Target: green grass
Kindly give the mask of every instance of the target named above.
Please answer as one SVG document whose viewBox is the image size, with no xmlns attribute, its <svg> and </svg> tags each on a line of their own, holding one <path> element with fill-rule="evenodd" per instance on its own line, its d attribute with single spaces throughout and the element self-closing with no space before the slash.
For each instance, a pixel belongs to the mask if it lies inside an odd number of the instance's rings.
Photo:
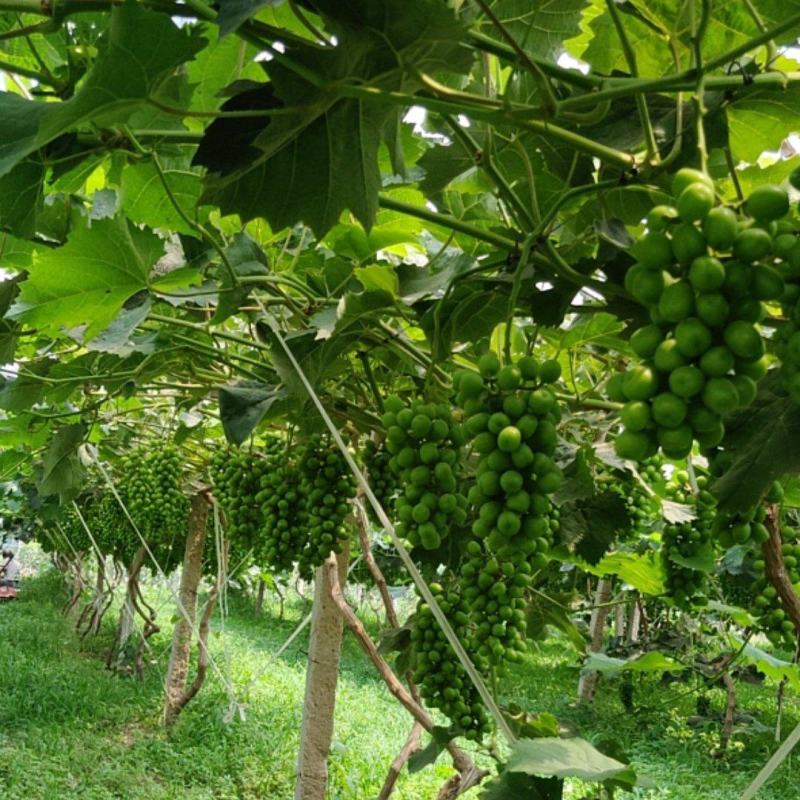
<svg viewBox="0 0 800 800">
<path fill-rule="evenodd" d="M 0 663 L 5 701 L 0 708 L 0 779 L 4 788 L 3 800 L 106 800 L 113 797 L 134 800 L 291 800 L 303 692 L 306 638 L 302 636 L 280 660 L 269 662 L 270 655 L 283 643 L 301 616 L 301 608 L 289 608 L 284 622 L 269 614 L 258 621 L 244 605 L 233 604 L 223 632 L 217 630 L 211 646 L 216 660 L 247 704 L 245 719 L 226 724 L 222 718 L 229 704 L 222 683 L 213 674 L 199 697 L 189 706 L 170 737 L 158 725 L 163 675 L 168 651 L 171 605 L 165 589 L 149 592 L 161 607 L 162 633 L 154 637 L 152 663 L 143 682 L 106 672 L 100 655 L 110 639 L 108 629 L 84 651 L 57 606 L 63 595 L 56 577 L 50 573 L 26 582 L 18 602 L 0 607 Z M 637 701 L 654 707 L 634 715 L 625 714 L 613 681 L 601 685 L 596 705 L 591 710 L 575 706 L 576 653 L 559 639 L 538 650 L 505 683 L 506 693 L 531 711 L 549 710 L 590 741 L 611 737 L 623 745 L 638 768 L 653 779 L 657 789 L 639 791 L 636 796 L 650 800 L 735 800 L 775 747 L 767 730 L 736 736 L 745 748 L 721 762 L 708 757 L 712 742 L 683 724 L 695 702 L 680 684 L 661 689 L 650 678 L 637 688 Z M 349 635 L 344 650 L 332 761 L 330 800 L 367 800 L 376 796 L 387 768 L 411 726 L 407 713 L 392 699 Z M 399 800 L 431 799 L 450 772 L 444 756 L 436 766 L 401 779 L 396 795 Z M 767 727 L 775 722 L 775 686 L 740 687 L 740 704 Z M 797 796 L 795 762 L 787 762 L 758 800 L 788 800 Z M 800 705 L 790 696 L 785 710 L 784 731 L 800 721 Z M 244 697 L 244 688 L 266 663 L 267 668 Z M 720 691 L 713 695 L 714 707 L 721 708 L 725 699 Z M 576 785 L 570 789 L 571 800 L 584 796 Z"/>
</svg>

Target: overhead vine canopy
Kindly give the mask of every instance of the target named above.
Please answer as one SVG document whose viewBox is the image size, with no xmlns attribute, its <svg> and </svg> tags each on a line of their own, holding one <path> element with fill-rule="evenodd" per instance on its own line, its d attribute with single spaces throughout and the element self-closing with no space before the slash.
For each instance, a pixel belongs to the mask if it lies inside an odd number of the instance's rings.
<svg viewBox="0 0 800 800">
<path fill-rule="evenodd" d="M 362 429 L 377 425 L 371 384 L 387 385 L 412 377 L 434 387 L 447 380 L 440 364 L 515 316 L 547 335 L 566 319 L 573 331 L 548 341 L 563 352 L 598 347 L 627 353 L 620 332 L 644 312 L 620 285 L 631 260 L 629 246 L 649 207 L 668 200 L 672 173 L 683 165 L 706 166 L 723 198 L 733 200 L 767 178 L 778 183 L 796 166 L 792 157 L 758 168 L 764 152 L 779 150 L 798 116 L 796 64 L 784 47 L 796 41 L 800 15 L 785 4 L 699 2 L 647 4 L 394 1 L 262 3 L 76 2 L 0 2 L 5 90 L 0 96 L 0 263 L 8 276 L 2 291 L 2 360 L 11 363 L 0 401 L 7 413 L 2 461 L 7 475 L 32 451 L 43 453 L 39 483 L 45 494 L 76 491 L 80 464 L 70 455 L 91 429 L 76 427 L 110 406 L 133 408 L 150 389 L 183 397 L 190 406 L 216 389 L 227 436 L 239 443 L 263 420 L 283 417 L 308 398 L 271 334 L 272 325 L 284 331 L 314 384 L 331 398 L 333 411 Z M 602 362 L 589 360 L 572 376 L 574 390 L 590 395 L 602 374 Z"/>
</svg>

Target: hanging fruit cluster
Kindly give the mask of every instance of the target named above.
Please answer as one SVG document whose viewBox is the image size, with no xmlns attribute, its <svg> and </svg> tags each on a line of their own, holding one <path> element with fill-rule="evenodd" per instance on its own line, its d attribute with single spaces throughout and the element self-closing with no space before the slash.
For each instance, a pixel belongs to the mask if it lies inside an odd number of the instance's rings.
<svg viewBox="0 0 800 800">
<path fill-rule="evenodd" d="M 694 494 L 689 484 L 689 475 L 684 471 L 677 471 L 666 488 L 667 497 L 675 502 L 692 506 L 696 518 L 687 522 L 666 524 L 662 534 L 662 546 L 663 562 L 667 578 L 667 586 L 670 595 L 680 607 L 702 598 L 707 582 L 707 574 L 700 563 L 706 555 L 713 555 L 714 540 L 715 500 L 707 488 L 708 481 L 705 475 L 698 476 L 696 480 L 698 491 Z"/>
<path fill-rule="evenodd" d="M 436 404 L 414 399 L 409 405 L 393 395 L 384 402 L 386 410 L 382 418 L 386 433 L 386 449 L 391 455 L 389 466 L 398 479 L 398 485 L 402 488 L 395 501 L 398 535 L 406 539 L 412 547 L 420 546 L 428 550 L 437 549 L 448 536 L 454 526 L 461 526 L 466 520 L 466 500 L 459 490 L 461 451 L 464 439 L 463 430 L 453 417 L 450 405 L 446 403 Z"/>
<path fill-rule="evenodd" d="M 760 552 L 755 550 L 751 568 L 757 579 L 751 584 L 750 601 L 745 607 L 754 606 L 757 624 L 775 646 L 796 647 L 797 633 L 793 623 L 789 618 L 775 587 L 770 583 L 765 574 L 765 562 Z M 787 573 L 796 593 L 800 593 L 800 531 L 783 525 L 781 532 L 781 551 Z"/>
<path fill-rule="evenodd" d="M 209 471 L 214 490 L 215 497 L 224 511 L 226 534 L 229 540 L 248 550 L 254 549 L 258 545 L 264 526 L 262 481 L 269 481 L 271 472 L 268 460 L 260 453 L 227 449 L 215 453 L 209 461 Z"/>
<path fill-rule="evenodd" d="M 620 415 L 625 429 L 615 440 L 619 456 L 640 461 L 661 448 L 667 457 L 681 459 L 689 453 L 695 439 L 703 450 L 715 447 L 724 438 L 724 419 L 737 409 L 749 405 L 756 396 L 756 381 L 765 374 L 764 342 L 757 326 L 767 313 L 763 303 L 797 297 L 796 290 L 786 286 L 800 270 L 800 248 L 794 223 L 784 218 L 789 210 L 788 194 L 778 186 L 764 185 L 755 189 L 738 211 L 726 206 L 717 206 L 711 178 L 695 170 L 683 169 L 676 174 L 673 185 L 675 207 L 660 206 L 652 210 L 647 219 L 648 230 L 631 249 L 638 262 L 628 270 L 625 281 L 628 292 L 648 309 L 651 322 L 631 335 L 631 346 L 643 361 L 608 381 L 609 398 L 625 403 Z"/>
<path fill-rule="evenodd" d="M 122 459 L 117 487 L 119 494 L 133 521 L 161 568 L 167 573 L 175 568 L 182 559 L 189 509 L 189 501 L 182 488 L 182 459 L 179 451 L 174 445 L 150 444 L 137 448 Z M 105 495 L 99 515 L 105 526 L 117 525 L 122 537 L 130 543 L 125 549 L 136 551 L 141 543 L 139 537 L 132 534 L 127 517 L 119 528 L 120 515 L 113 496 Z"/>
<path fill-rule="evenodd" d="M 333 552 L 340 553 L 349 533 L 344 521 L 351 510 L 351 501 L 356 493 L 356 484 L 346 460 L 329 436 L 312 435 L 304 447 L 298 460 L 299 483 L 298 488 L 303 504 L 300 522 L 305 528 L 305 544 L 297 559 L 301 575 L 309 578 L 315 569 Z"/>
<path fill-rule="evenodd" d="M 393 508 L 398 485 L 397 475 L 390 466 L 392 456 L 386 448 L 384 439 L 378 442 L 368 438 L 362 452 L 362 457 L 370 487 L 381 505 L 390 517 Z M 369 515 L 373 522 L 378 523 L 377 516 L 369 503 L 365 503 Z M 392 421 L 391 416 L 388 421 Z"/>
<path fill-rule="evenodd" d="M 474 539 L 468 543 L 461 571 L 464 598 L 468 601 L 479 655 L 486 664 L 499 667 L 505 659 L 515 660 L 524 648 L 524 598 L 532 573 L 545 567 L 558 522 L 549 496 L 561 486 L 562 472 L 553 460 L 557 440 L 556 426 L 561 414 L 558 400 L 550 385 L 561 377 L 558 361 L 537 362 L 531 355 L 520 358 L 516 363 L 503 366 L 495 355 L 487 352 L 478 362 L 479 374 L 465 370 L 456 375 L 456 402 L 464 408 L 466 432 L 477 461 L 475 480 L 468 493 Z"/>
<path fill-rule="evenodd" d="M 260 505 L 263 518 L 263 528 L 255 545 L 257 561 L 279 572 L 290 571 L 300 558 L 306 544 L 307 532 L 303 519 L 304 499 L 300 484 L 300 474 L 290 459 L 285 443 L 276 440 L 272 446 L 268 445 L 264 457 L 265 468 L 259 482 L 260 489 L 254 500 Z"/>
<path fill-rule="evenodd" d="M 477 691 L 427 604 L 420 600 L 412 620 L 411 633 L 414 680 L 419 685 L 421 695 L 428 705 L 439 709 L 464 731 L 467 738 L 478 739 L 489 730 L 489 718 Z M 447 616 L 461 643 L 470 651 L 471 634 L 468 627 L 469 620 L 459 591 L 445 591 L 441 584 L 431 583 L 430 588 L 442 610 Z"/>
<path fill-rule="evenodd" d="M 776 589 L 768 579 L 765 572 L 765 563 L 761 545 L 752 538 L 745 544 L 746 554 L 736 574 L 723 570 L 720 576 L 720 586 L 724 600 L 728 603 L 750 610 L 756 620 L 756 628 L 765 634 L 775 646 L 795 647 L 797 634 Z M 786 571 L 796 592 L 800 593 L 800 531 L 784 524 L 781 530 L 781 552 Z"/>
<path fill-rule="evenodd" d="M 624 501 L 630 525 L 626 531 L 624 538 L 634 540 L 651 532 L 661 518 L 660 505 L 653 491 L 646 488 L 661 484 L 664 479 L 661 469 L 663 461 L 660 456 L 656 455 L 644 461 L 640 466 L 640 475 L 646 486 L 639 481 L 630 479 L 613 482 L 610 487 L 611 492 L 620 496 Z"/>
</svg>

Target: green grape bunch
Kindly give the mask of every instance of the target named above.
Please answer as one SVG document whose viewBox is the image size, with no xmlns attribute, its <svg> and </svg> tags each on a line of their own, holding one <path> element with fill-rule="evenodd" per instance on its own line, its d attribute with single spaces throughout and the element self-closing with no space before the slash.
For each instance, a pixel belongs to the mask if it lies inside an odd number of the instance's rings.
<svg viewBox="0 0 800 800">
<path fill-rule="evenodd" d="M 485 672 L 489 666 L 502 667 L 506 661 L 517 662 L 525 650 L 526 607 L 525 592 L 531 586 L 533 569 L 529 561 L 513 556 L 504 558 L 492 555 L 481 541 L 473 539 L 468 542 L 466 549 L 467 556 L 460 568 L 462 597 L 467 607 L 473 633 L 478 666 Z"/>
<path fill-rule="evenodd" d="M 776 589 L 766 577 L 764 560 L 761 553 L 757 553 L 750 566 L 756 578 L 751 587 L 749 607 L 752 602 L 758 626 L 775 646 L 796 647 L 797 634 L 793 623 L 789 617 Z M 784 526 L 781 531 L 781 552 L 786 571 L 796 593 L 800 593 L 800 532 L 796 529 Z"/>
<path fill-rule="evenodd" d="M 757 381 L 766 373 L 765 346 L 758 325 L 766 316 L 766 303 L 795 301 L 799 291 L 791 282 L 800 271 L 800 248 L 795 221 L 786 218 L 790 207 L 787 192 L 776 185 L 757 186 L 739 209 L 717 204 L 713 183 L 707 175 L 692 169 L 680 169 L 673 180 L 674 206 L 658 206 L 647 215 L 647 231 L 631 248 L 638 262 L 629 269 L 624 282 L 629 293 L 649 311 L 651 323 L 634 331 L 629 344 L 642 361 L 607 381 L 608 398 L 625 404 L 619 414 L 624 429 L 616 438 L 616 450 L 621 457 L 639 462 L 661 449 L 668 458 L 681 459 L 688 455 L 696 439 L 702 451 L 716 447 L 724 438 L 726 417 L 755 400 Z"/>
<path fill-rule="evenodd" d="M 777 647 L 795 648 L 797 638 L 796 630 L 775 587 L 766 576 L 766 565 L 762 551 L 762 543 L 751 537 L 744 545 L 747 549 L 740 573 L 735 575 L 723 571 L 720 576 L 720 589 L 726 602 L 749 609 L 755 618 L 755 628 L 761 632 Z M 787 574 L 796 592 L 800 593 L 800 530 L 784 524 L 781 530 L 781 554 Z M 762 513 L 754 511 L 745 516 L 758 519 Z"/>
<path fill-rule="evenodd" d="M 553 458 L 557 441 L 556 427 L 562 412 L 551 385 L 561 376 L 558 361 L 538 362 L 529 355 L 503 367 L 495 354 L 487 353 L 478 360 L 479 372 L 463 371 L 455 376 L 456 401 L 464 410 L 465 428 L 472 451 L 477 457 L 476 478 L 467 495 L 474 539 L 468 543 L 461 573 L 464 595 L 467 600 L 479 654 L 489 666 L 502 667 L 505 661 L 517 660 L 524 647 L 526 589 L 530 586 L 532 573 L 546 567 L 559 521 L 550 497 L 560 487 L 563 475 Z"/>
<path fill-rule="evenodd" d="M 305 544 L 297 559 L 301 575 L 310 576 L 315 568 L 321 565 L 332 552 L 340 553 L 349 535 L 346 519 L 351 512 L 351 502 L 356 494 L 356 482 L 347 462 L 335 443 L 329 436 L 314 435 L 309 438 L 298 459 L 299 483 L 297 491 L 302 499 L 301 523 L 305 526 Z"/>
<path fill-rule="evenodd" d="M 478 739 L 489 731 L 490 720 L 477 691 L 436 620 L 429 606 L 420 599 L 415 613 L 411 619 L 411 631 L 413 676 L 420 689 L 421 695 L 428 705 L 439 709 L 464 731 L 467 738 Z M 462 645 L 470 652 L 472 638 L 469 629 L 469 620 L 460 591 L 456 588 L 446 591 L 439 583 L 431 583 L 430 588 L 442 610 L 448 618 Z"/>
<path fill-rule="evenodd" d="M 661 519 L 660 506 L 655 494 L 637 481 L 629 479 L 612 483 L 609 490 L 623 499 L 627 512 L 627 516 L 631 523 L 626 532 L 626 538 L 635 540 L 641 536 L 651 533 Z M 662 467 L 663 461 L 660 456 L 656 455 L 644 461 L 640 466 L 640 475 L 645 484 L 651 486 L 663 480 Z"/>
<path fill-rule="evenodd" d="M 376 442 L 372 439 L 367 439 L 362 451 L 362 460 L 367 472 L 367 478 L 370 486 L 377 499 L 388 515 L 391 515 L 398 489 L 398 477 L 391 465 L 392 456 L 386 448 L 384 441 Z M 367 511 L 370 518 L 373 522 L 378 523 L 377 516 L 369 503 L 366 503 Z"/>
<path fill-rule="evenodd" d="M 395 501 L 396 532 L 413 546 L 435 551 L 446 540 L 453 528 L 463 525 L 466 520 L 466 499 L 459 489 L 464 433 L 460 424 L 454 419 L 451 406 L 446 403 L 433 404 L 416 399 L 407 404 L 400 398 L 393 396 L 386 399 L 382 422 L 386 430 L 385 447 L 390 454 L 389 467 L 397 477 L 399 492 Z"/>
<path fill-rule="evenodd" d="M 665 524 L 662 534 L 662 559 L 667 579 L 667 587 L 670 595 L 677 605 L 685 607 L 693 602 L 703 603 L 707 586 L 707 574 L 699 569 L 694 569 L 678 561 L 697 557 L 713 548 L 715 538 L 713 530 L 716 516 L 716 500 L 708 490 L 708 478 L 704 475 L 698 476 L 696 480 L 698 491 L 694 494 L 688 486 L 689 476 L 685 471 L 677 471 L 667 487 L 667 496 L 673 501 L 693 507 L 696 517 L 689 522 Z"/>
<path fill-rule="evenodd" d="M 183 464 L 179 449 L 171 444 L 157 443 L 139 446 L 122 460 L 117 481 L 118 492 L 131 518 L 164 573 L 172 571 L 182 560 L 189 510 L 189 500 L 183 489 Z M 104 498 L 99 514 L 103 525 L 117 530 L 108 534 L 117 540 L 110 549 L 127 564 L 142 543 L 131 527 L 127 518 L 115 505 L 116 499 L 109 495 Z"/>
<path fill-rule="evenodd" d="M 307 540 L 306 530 L 301 520 L 303 509 L 303 497 L 300 484 L 301 476 L 295 463 L 289 460 L 286 453 L 277 452 L 267 456 L 267 467 L 260 479 L 260 490 L 256 497 L 262 508 L 263 516 L 263 527 L 260 545 L 256 548 L 260 556 L 259 560 L 279 572 L 291 570 L 294 564 L 300 560 Z"/>
<path fill-rule="evenodd" d="M 239 548 L 255 549 L 260 545 L 264 527 L 264 519 L 262 483 L 271 474 L 271 466 L 264 452 L 225 450 L 215 454 L 209 461 L 209 471 L 215 496 L 224 512 L 227 537 Z"/>
</svg>

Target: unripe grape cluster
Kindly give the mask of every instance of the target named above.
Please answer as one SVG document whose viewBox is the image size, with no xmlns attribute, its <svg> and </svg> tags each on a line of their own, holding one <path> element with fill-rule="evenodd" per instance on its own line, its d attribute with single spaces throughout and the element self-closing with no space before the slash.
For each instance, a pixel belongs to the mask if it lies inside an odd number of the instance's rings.
<svg viewBox="0 0 800 800">
<path fill-rule="evenodd" d="M 237 543 L 237 549 L 253 549 L 259 546 L 264 528 L 262 481 L 270 479 L 270 463 L 261 453 L 229 449 L 215 453 L 209 461 L 209 471 L 213 486 L 214 494 L 224 513 L 226 533 L 229 540 Z"/>
<path fill-rule="evenodd" d="M 384 441 L 376 442 L 372 439 L 367 439 L 362 452 L 362 460 L 367 472 L 367 477 L 370 487 L 386 513 L 391 517 L 398 485 L 397 475 L 390 466 L 392 456 L 386 448 Z M 377 516 L 369 503 L 365 503 L 370 519 L 378 523 Z"/>
<path fill-rule="evenodd" d="M 769 534 L 764 522 L 766 513 L 763 506 L 758 506 L 753 509 L 732 515 L 718 515 L 715 521 L 714 530 L 715 535 L 722 547 L 726 549 L 736 545 L 743 545 L 751 543 L 759 546 L 769 539 Z"/>
<path fill-rule="evenodd" d="M 764 342 L 757 326 L 767 314 L 764 303 L 798 297 L 796 289 L 786 283 L 800 271 L 800 252 L 794 223 L 786 219 L 790 199 L 782 188 L 766 184 L 754 189 L 740 209 L 717 205 L 712 180 L 705 174 L 687 168 L 677 172 L 673 184 L 676 205 L 655 207 L 647 217 L 648 230 L 631 249 L 638 262 L 628 270 L 625 281 L 628 292 L 649 310 L 651 322 L 631 335 L 631 347 L 643 361 L 608 380 L 609 399 L 626 403 L 620 413 L 624 428 L 615 441 L 619 456 L 639 461 L 661 449 L 671 459 L 685 458 L 696 439 L 703 451 L 714 447 L 724 438 L 726 416 L 754 401 L 757 382 L 766 371 Z"/>
<path fill-rule="evenodd" d="M 672 481 L 667 487 L 667 495 L 672 501 L 693 506 L 696 518 L 688 522 L 665 524 L 662 536 L 662 553 L 669 594 L 679 606 L 686 606 L 694 598 L 701 599 L 707 583 L 707 573 L 676 562 L 675 558 L 692 559 L 710 548 L 714 541 L 713 527 L 715 516 L 715 499 L 708 490 L 706 476 L 697 476 L 698 491 L 695 495 L 687 485 L 689 476 L 683 470 L 675 473 Z"/>
<path fill-rule="evenodd" d="M 756 578 L 752 584 L 749 601 L 745 607 L 753 607 L 758 626 L 775 646 L 795 647 L 797 635 L 794 625 L 786 611 L 775 587 L 770 583 L 765 574 L 765 562 L 759 547 L 754 553 L 755 557 L 750 566 Z M 796 593 L 800 593 L 800 531 L 784 525 L 781 530 L 781 552 L 786 571 Z"/>
<path fill-rule="evenodd" d="M 382 418 L 386 433 L 385 447 L 391 455 L 389 463 L 401 489 L 395 501 L 396 532 L 413 546 L 435 551 L 447 539 L 453 527 L 463 525 L 466 519 L 466 499 L 459 490 L 459 485 L 464 434 L 462 428 L 454 419 L 450 405 L 446 403 L 433 404 L 416 399 L 408 403 L 393 395 L 384 402 L 386 410 Z"/>
<path fill-rule="evenodd" d="M 298 471 L 300 478 L 298 489 L 303 505 L 300 521 L 305 528 L 305 544 L 297 559 L 301 575 L 311 577 L 314 569 L 323 563 L 332 551 L 339 554 L 349 534 L 345 521 L 351 510 L 351 501 L 356 495 L 356 482 L 345 459 L 333 441 L 327 436 L 314 435 L 309 438 L 298 459 Z"/>
<path fill-rule="evenodd" d="M 629 479 L 622 481 L 616 481 L 610 485 L 610 491 L 623 499 L 630 524 L 626 532 L 626 538 L 636 539 L 651 532 L 661 518 L 659 503 L 652 491 L 648 491 L 639 481 Z M 657 455 L 644 461 L 640 466 L 640 474 L 642 479 L 649 487 L 659 483 L 663 480 L 661 456 Z"/>
<path fill-rule="evenodd" d="M 531 583 L 533 569 L 528 561 L 515 555 L 505 558 L 492 555 L 484 543 L 478 540 L 471 540 L 466 547 L 467 556 L 460 569 L 462 598 L 467 607 L 474 641 L 474 651 L 479 668 L 486 672 L 488 666 L 500 667 L 507 661 L 518 661 L 525 649 L 526 605 L 525 593 Z"/>
<path fill-rule="evenodd" d="M 295 465 L 289 458 L 285 445 L 281 444 L 265 453 L 265 469 L 259 480 L 259 490 L 255 498 L 261 509 L 263 517 L 263 527 L 256 546 L 257 560 L 278 572 L 291 570 L 300 559 L 307 542 L 307 530 L 303 520 L 304 499 L 301 488 L 301 477 Z"/>
<path fill-rule="evenodd" d="M 182 460 L 179 450 L 173 445 L 156 444 L 140 447 L 128 454 L 121 462 L 117 489 L 125 506 L 160 567 L 167 573 L 176 567 L 182 559 L 189 511 L 189 501 L 182 487 Z M 127 557 L 136 552 L 140 544 L 139 537 L 131 530 L 127 519 L 120 525 L 119 511 L 112 506 L 117 501 L 111 496 L 106 496 L 99 511 L 102 524 L 109 526 L 116 524 L 123 541 L 118 544 L 116 551 L 124 550 Z M 150 566 L 149 557 L 146 563 Z"/>
<path fill-rule="evenodd" d="M 420 689 L 421 695 L 428 705 L 439 709 L 464 731 L 467 738 L 477 739 L 489 731 L 489 718 L 477 691 L 440 627 L 428 605 L 421 600 L 412 619 L 411 636 L 414 671 L 413 676 Z M 458 590 L 446 591 L 439 583 L 431 583 L 430 588 L 462 644 L 469 653 L 471 638 L 468 615 L 465 610 L 461 594 Z"/>
<path fill-rule="evenodd" d="M 455 377 L 456 401 L 464 409 L 466 433 L 477 461 L 475 481 L 468 493 L 474 539 L 468 543 L 461 573 L 464 597 L 468 602 L 479 655 L 486 664 L 499 667 L 506 660 L 515 660 L 524 649 L 525 595 L 533 573 L 545 567 L 558 523 L 550 497 L 561 485 L 563 475 L 553 459 L 557 440 L 556 425 L 560 418 L 559 402 L 550 386 L 561 376 L 558 361 L 539 363 L 529 355 L 503 367 L 495 354 L 487 353 L 478 362 L 479 373 L 462 371 Z"/>
</svg>

